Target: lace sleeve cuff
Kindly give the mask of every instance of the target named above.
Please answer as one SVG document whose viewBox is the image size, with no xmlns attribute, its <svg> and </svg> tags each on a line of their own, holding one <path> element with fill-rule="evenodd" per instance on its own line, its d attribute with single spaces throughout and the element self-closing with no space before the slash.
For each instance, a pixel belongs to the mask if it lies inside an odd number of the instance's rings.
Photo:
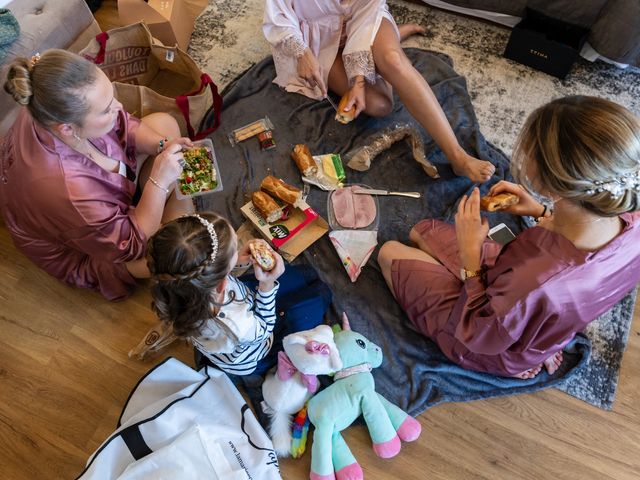
<svg viewBox="0 0 640 480">
<path fill-rule="evenodd" d="M 307 46 L 301 38 L 295 35 L 290 35 L 285 38 L 277 44 L 274 48 L 279 54 L 291 57 L 298 58 L 303 54 Z"/>
<path fill-rule="evenodd" d="M 356 76 L 363 75 L 366 81 L 372 84 L 376 84 L 376 76 L 375 65 L 372 52 L 368 50 L 364 51 L 358 51 L 343 55 L 343 60 L 346 73 L 349 80 L 349 85 L 353 85 L 353 82 Z"/>
</svg>

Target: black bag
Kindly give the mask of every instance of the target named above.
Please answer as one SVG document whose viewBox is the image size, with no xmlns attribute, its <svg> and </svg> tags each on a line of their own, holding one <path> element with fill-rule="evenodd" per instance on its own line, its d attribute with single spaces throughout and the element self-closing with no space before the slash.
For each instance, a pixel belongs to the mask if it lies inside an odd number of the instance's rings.
<svg viewBox="0 0 640 480">
<path fill-rule="evenodd" d="M 505 57 L 562 79 L 566 77 L 586 40 L 589 32 L 588 28 L 568 23 L 548 16 L 526 7 L 524 19 L 514 27 L 504 53 Z"/>
</svg>

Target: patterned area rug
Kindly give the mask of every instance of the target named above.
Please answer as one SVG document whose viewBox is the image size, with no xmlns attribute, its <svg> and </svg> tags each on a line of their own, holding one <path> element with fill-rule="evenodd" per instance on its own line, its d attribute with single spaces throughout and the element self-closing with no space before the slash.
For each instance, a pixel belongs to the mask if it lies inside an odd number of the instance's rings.
<svg viewBox="0 0 640 480">
<path fill-rule="evenodd" d="M 503 27 L 398 0 L 389 0 L 391 10 L 398 23 L 416 22 L 427 29 L 426 35 L 413 37 L 405 42 L 405 46 L 421 48 L 445 53 L 453 59 L 454 69 L 465 77 L 482 132 L 489 141 L 510 155 L 517 134 L 527 115 L 536 108 L 554 98 L 574 94 L 594 95 L 614 100 L 640 115 L 640 69 L 621 70 L 602 62 L 591 63 L 580 59 L 568 77 L 562 81 L 501 57 L 511 32 Z M 189 52 L 222 89 L 248 68 L 271 53 L 261 31 L 263 0 L 210 0 L 210 4 L 198 19 L 191 40 Z M 635 302 L 634 293 L 590 325 L 587 332 L 593 344 L 592 356 L 584 369 L 562 388 L 566 392 L 600 408 L 612 409 L 622 356 L 628 338 Z"/>
</svg>

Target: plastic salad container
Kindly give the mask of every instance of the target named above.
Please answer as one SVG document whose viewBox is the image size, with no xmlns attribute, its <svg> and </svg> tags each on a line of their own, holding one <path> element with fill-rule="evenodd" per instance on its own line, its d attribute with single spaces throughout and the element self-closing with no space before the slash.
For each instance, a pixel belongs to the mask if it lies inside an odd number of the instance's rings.
<svg viewBox="0 0 640 480">
<path fill-rule="evenodd" d="M 176 192 L 178 198 L 190 198 L 216 192 L 223 191 L 223 185 L 215 153 L 211 139 L 205 137 L 205 139 L 193 142 L 194 146 L 193 148 L 183 150 L 183 154 L 186 165 L 176 183 Z"/>
</svg>

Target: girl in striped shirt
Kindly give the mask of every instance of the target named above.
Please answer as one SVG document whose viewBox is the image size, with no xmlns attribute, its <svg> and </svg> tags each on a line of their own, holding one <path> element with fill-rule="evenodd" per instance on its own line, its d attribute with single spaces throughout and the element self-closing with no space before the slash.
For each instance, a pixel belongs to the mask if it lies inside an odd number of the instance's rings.
<svg viewBox="0 0 640 480">
<path fill-rule="evenodd" d="M 276 321 L 276 294 L 279 288 L 278 279 L 284 271 L 284 264 L 280 255 L 272 251 L 277 265 L 268 273 L 256 265 L 249 253 L 248 245 L 238 253 L 236 234 L 230 224 L 223 218 L 213 213 L 200 214 L 182 217 L 166 224 L 149 240 L 147 257 L 149 267 L 155 282 L 152 288 L 152 308 L 161 320 L 170 323 L 176 336 L 189 339 L 197 350 L 213 365 L 230 374 L 237 375 L 248 375 L 254 372 L 260 360 L 264 358 L 272 346 L 274 328 Z M 254 263 L 254 273 L 258 283 L 255 293 L 229 273 L 239 263 Z"/>
</svg>

